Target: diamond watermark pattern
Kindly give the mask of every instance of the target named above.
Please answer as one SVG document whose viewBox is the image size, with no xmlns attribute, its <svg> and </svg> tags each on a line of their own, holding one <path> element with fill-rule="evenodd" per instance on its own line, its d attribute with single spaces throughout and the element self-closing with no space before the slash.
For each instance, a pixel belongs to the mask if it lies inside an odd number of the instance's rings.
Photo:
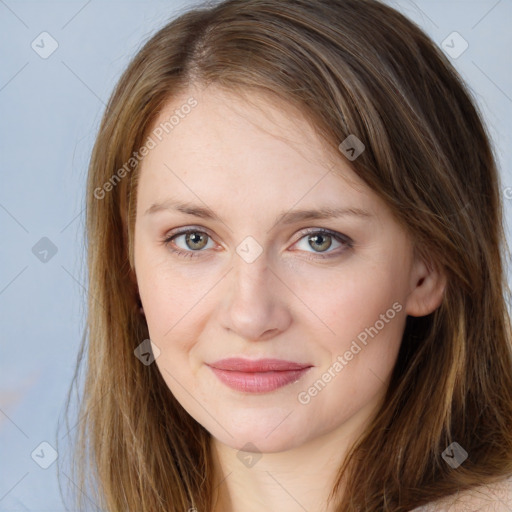
<svg viewBox="0 0 512 512">
<path fill-rule="evenodd" d="M 468 48 L 469 46 L 468 42 L 464 39 L 460 33 L 455 31 L 448 35 L 446 39 L 442 41 L 441 45 L 443 49 L 451 58 L 456 59 L 460 57 Z"/>
<path fill-rule="evenodd" d="M 59 45 L 57 41 L 47 32 L 43 31 L 32 41 L 31 46 L 32 48 L 41 58 L 46 59 L 50 57 L 57 49 Z"/>
<path fill-rule="evenodd" d="M 261 459 L 262 455 L 256 446 L 253 443 L 249 442 L 243 446 L 241 450 L 238 450 L 237 457 L 246 467 L 251 468 Z"/>
<path fill-rule="evenodd" d="M 236 251 L 242 259 L 248 263 L 252 263 L 260 256 L 263 251 L 262 247 L 260 245 L 252 236 L 248 236 L 237 246 Z"/>
<path fill-rule="evenodd" d="M 452 468 L 456 469 L 468 458 L 468 454 L 457 442 L 453 442 L 442 452 L 442 457 Z"/>
<path fill-rule="evenodd" d="M 32 248 L 32 253 L 43 263 L 47 263 L 58 251 L 57 247 L 48 237 L 42 237 Z"/>
<path fill-rule="evenodd" d="M 348 160 L 353 161 L 359 157 L 365 150 L 365 146 L 361 140 L 355 135 L 351 134 L 342 142 L 339 144 L 338 148 L 344 155 Z"/>
<path fill-rule="evenodd" d="M 160 354 L 160 350 L 150 339 L 146 339 L 135 348 L 134 352 L 135 356 L 145 365 L 148 366 L 152 363 L 158 358 Z"/>
<path fill-rule="evenodd" d="M 52 465 L 58 457 L 58 453 L 48 442 L 44 441 L 39 444 L 31 453 L 31 457 L 42 469 L 46 469 Z"/>
</svg>

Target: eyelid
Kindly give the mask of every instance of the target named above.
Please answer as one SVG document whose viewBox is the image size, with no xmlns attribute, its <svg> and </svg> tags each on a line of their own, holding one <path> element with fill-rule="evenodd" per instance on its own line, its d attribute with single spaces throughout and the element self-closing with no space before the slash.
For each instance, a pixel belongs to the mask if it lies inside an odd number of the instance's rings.
<svg viewBox="0 0 512 512">
<path fill-rule="evenodd" d="M 354 244 L 353 240 L 347 235 L 327 228 L 319 227 L 310 227 L 312 228 L 307 228 L 298 232 L 300 236 L 296 239 L 298 241 L 308 234 L 324 233 L 330 235 L 335 238 L 339 239 L 343 242 L 347 244 Z"/>
<path fill-rule="evenodd" d="M 300 231 L 297 240 L 291 245 L 294 246 L 297 244 L 308 235 L 316 234 L 327 235 L 335 239 L 341 245 L 333 250 L 327 250 L 326 252 L 304 251 L 296 251 L 299 252 L 305 252 L 307 259 L 319 261 L 339 257 L 354 246 L 354 241 L 348 236 L 342 233 L 321 227 L 315 227 Z"/>
<path fill-rule="evenodd" d="M 297 239 L 293 242 L 292 247 L 309 234 L 323 234 L 328 235 L 337 240 L 344 248 L 341 252 L 345 252 L 345 250 L 353 248 L 354 242 L 350 237 L 342 233 L 322 227 L 311 227 L 299 231 L 297 234 Z M 173 229 L 165 234 L 161 242 L 167 247 L 173 240 L 171 239 L 191 233 L 203 233 L 216 243 L 213 237 L 208 229 L 201 226 L 196 226 L 192 225 Z M 334 250 L 322 253 L 322 252 L 297 251 L 304 252 L 311 255 L 309 259 L 319 259 L 333 257 L 341 254 L 338 248 Z M 189 257 L 199 256 L 202 252 L 206 252 L 205 250 L 189 251 L 178 248 L 179 249 L 171 249 L 172 252 Z"/>
<path fill-rule="evenodd" d="M 207 228 L 200 226 L 190 225 L 175 228 L 167 232 L 163 235 L 163 241 L 167 240 L 175 236 L 184 235 L 191 232 L 196 232 L 203 233 L 213 240 L 214 238 L 211 233 Z"/>
<path fill-rule="evenodd" d="M 161 241 L 164 246 L 168 246 L 174 239 L 180 236 L 186 235 L 190 233 L 202 233 L 206 235 L 211 240 L 215 243 L 214 237 L 210 234 L 209 230 L 203 227 L 197 226 L 188 226 L 174 229 L 166 233 L 163 237 Z M 194 251 L 188 251 L 178 248 L 176 249 L 171 249 L 172 252 L 180 254 L 194 255 L 198 255 L 202 252 L 206 252 L 204 250 Z"/>
<path fill-rule="evenodd" d="M 200 225 L 188 224 L 184 224 L 186 225 L 176 227 L 167 232 L 169 234 L 186 231 L 193 230 L 202 231 L 200 232 L 210 233 L 210 230 L 204 226 Z"/>
</svg>

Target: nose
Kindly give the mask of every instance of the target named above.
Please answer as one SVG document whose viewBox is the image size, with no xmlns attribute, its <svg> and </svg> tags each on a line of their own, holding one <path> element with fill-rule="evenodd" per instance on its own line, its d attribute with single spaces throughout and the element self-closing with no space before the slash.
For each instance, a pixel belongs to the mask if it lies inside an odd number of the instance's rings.
<svg viewBox="0 0 512 512">
<path fill-rule="evenodd" d="M 291 293 L 268 263 L 265 251 L 255 260 L 250 264 L 235 254 L 233 261 L 234 268 L 226 275 L 223 292 L 224 297 L 222 305 L 221 320 L 222 327 L 249 341 L 263 341 L 271 339 L 287 329 L 292 320 L 289 304 Z"/>
</svg>

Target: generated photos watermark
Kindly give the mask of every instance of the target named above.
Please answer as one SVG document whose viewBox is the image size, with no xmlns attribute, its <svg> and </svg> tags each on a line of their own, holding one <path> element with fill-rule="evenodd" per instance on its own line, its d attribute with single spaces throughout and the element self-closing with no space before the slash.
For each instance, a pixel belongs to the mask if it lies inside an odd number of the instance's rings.
<svg viewBox="0 0 512 512">
<path fill-rule="evenodd" d="M 162 141 L 165 135 L 169 134 L 199 103 L 195 98 L 191 97 L 179 108 L 175 110 L 173 115 L 170 116 L 168 120 L 161 123 L 153 130 L 146 140 L 145 144 L 140 147 L 138 151 L 134 151 L 128 161 L 120 168 L 100 187 L 95 188 L 93 194 L 96 199 L 101 200 L 105 197 L 106 193 L 112 191 L 119 182 L 128 174 L 135 169 L 138 164 L 144 157 L 148 155 L 150 151 L 156 147 L 158 143 Z"/>
<path fill-rule="evenodd" d="M 335 361 L 308 389 L 300 392 L 297 397 L 299 402 L 304 405 L 310 404 L 312 398 L 318 395 L 349 363 L 367 344 L 370 336 L 372 340 L 403 308 L 402 304 L 395 302 L 386 312 L 380 315 L 379 319 L 373 325 L 362 330 L 352 342 L 349 349 L 345 351 L 343 355 L 338 355 Z"/>
</svg>

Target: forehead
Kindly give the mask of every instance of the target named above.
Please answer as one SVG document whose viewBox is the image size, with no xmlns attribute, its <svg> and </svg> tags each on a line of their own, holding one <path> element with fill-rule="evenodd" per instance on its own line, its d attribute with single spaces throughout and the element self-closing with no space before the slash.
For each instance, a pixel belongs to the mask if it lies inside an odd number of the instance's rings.
<svg viewBox="0 0 512 512">
<path fill-rule="evenodd" d="M 254 201 L 265 198 L 267 205 L 292 205 L 300 201 L 302 206 L 324 202 L 346 203 L 352 198 L 361 207 L 375 208 L 377 197 L 355 173 L 346 160 L 324 141 L 302 112 L 292 105 L 279 103 L 271 96 L 253 92 L 241 94 L 212 87 L 204 89 L 192 88 L 169 101 L 161 111 L 153 126 L 150 134 L 156 143 L 142 161 L 139 189 L 141 200 L 164 199 L 169 195 L 182 197 L 183 193 L 191 199 L 212 198 L 248 206 Z M 183 108 L 194 104 L 194 108 Z"/>
</svg>

